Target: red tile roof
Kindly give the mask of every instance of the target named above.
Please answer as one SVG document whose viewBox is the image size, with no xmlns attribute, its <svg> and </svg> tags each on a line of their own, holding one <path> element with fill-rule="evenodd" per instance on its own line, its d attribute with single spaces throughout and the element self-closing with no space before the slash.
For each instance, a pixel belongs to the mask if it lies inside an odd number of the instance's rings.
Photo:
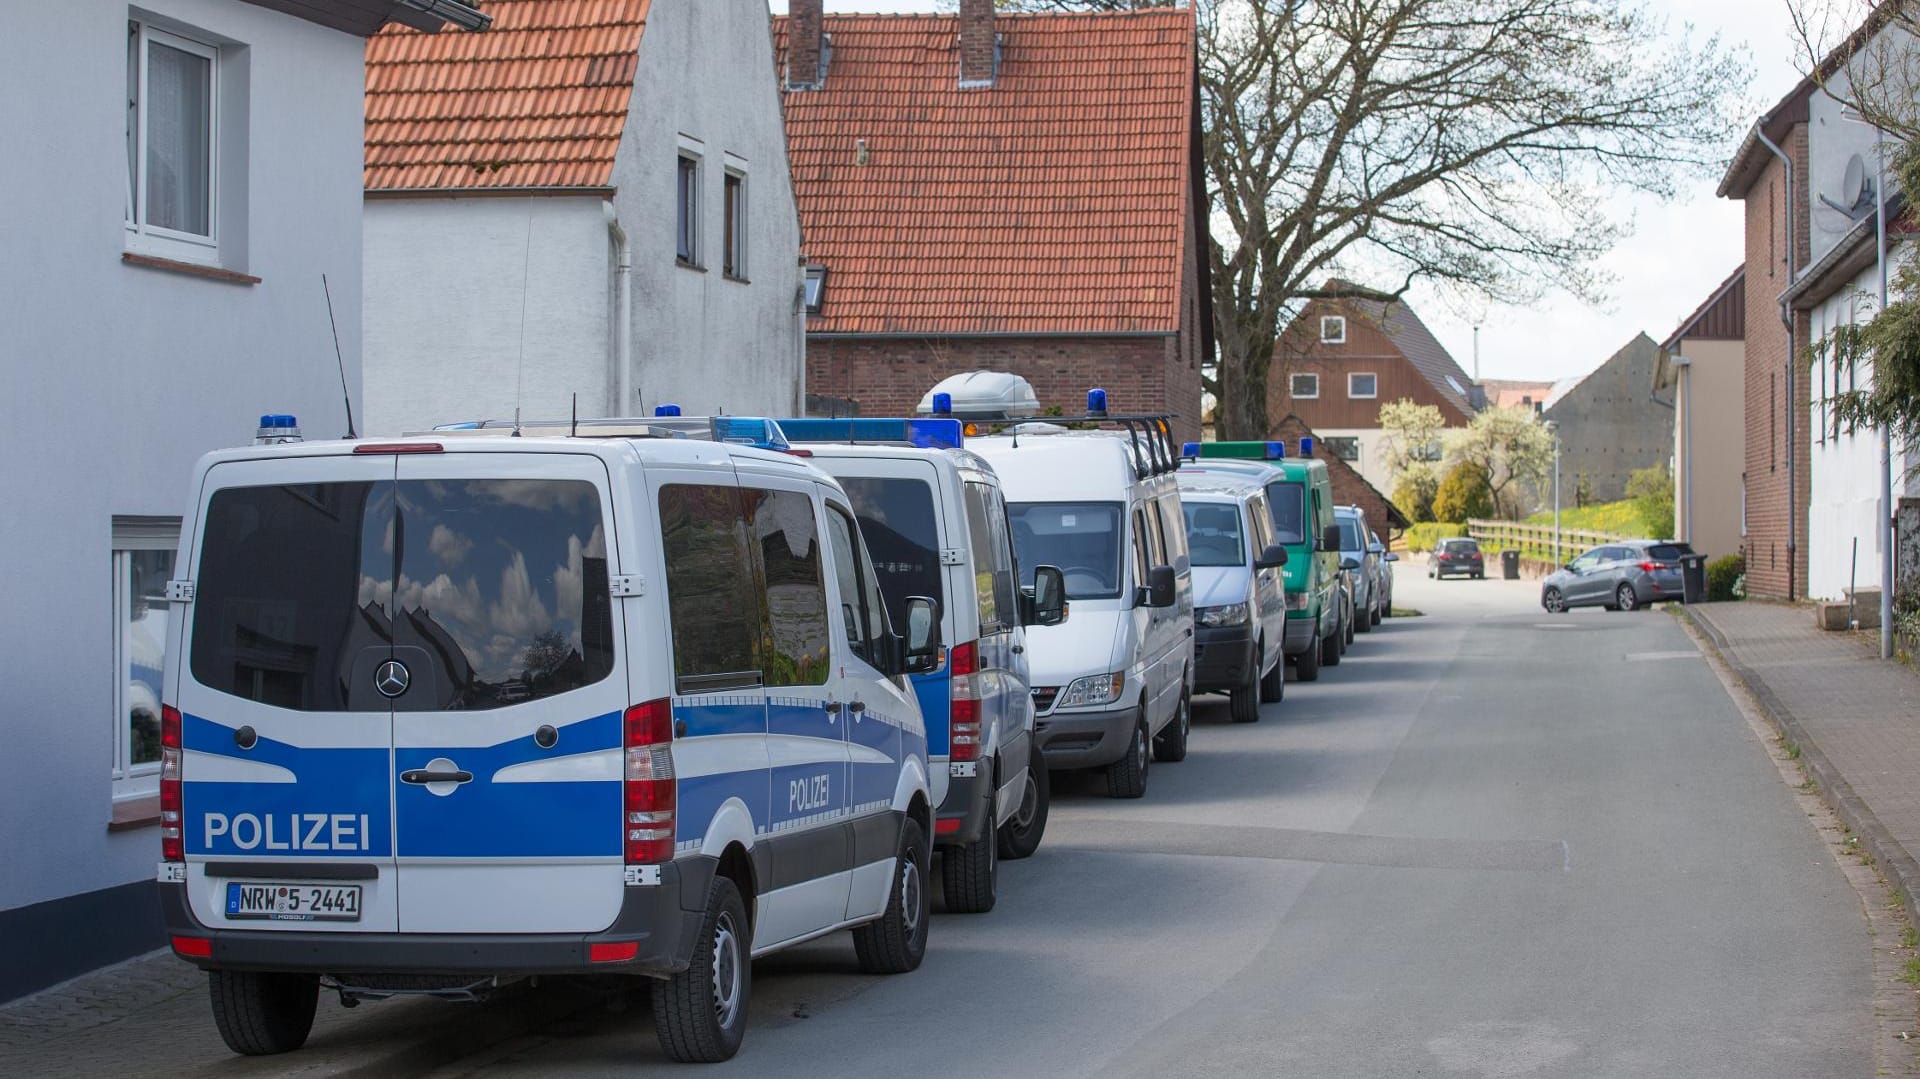
<svg viewBox="0 0 1920 1079">
<path fill-rule="evenodd" d="M 823 313 L 809 320 L 809 332 L 948 334 L 1176 332 L 1179 328 L 1185 242 L 1196 177 L 1195 26 L 1189 10 L 1155 10 L 1118 14 L 1000 15 L 1003 60 L 993 88 L 958 90 L 958 20 L 950 16 L 826 16 L 832 52 L 822 88 L 785 94 L 789 153 L 808 259 L 828 267 Z M 788 21 L 777 19 L 776 44 L 784 71 Z"/>
<path fill-rule="evenodd" d="M 426 34 L 391 25 L 370 39 L 366 48 L 365 145 L 364 184 L 368 190 L 421 189 L 440 190 L 607 186 L 625 121 L 649 0 L 488 0 L 478 5 L 496 21 L 487 32 Z"/>
</svg>

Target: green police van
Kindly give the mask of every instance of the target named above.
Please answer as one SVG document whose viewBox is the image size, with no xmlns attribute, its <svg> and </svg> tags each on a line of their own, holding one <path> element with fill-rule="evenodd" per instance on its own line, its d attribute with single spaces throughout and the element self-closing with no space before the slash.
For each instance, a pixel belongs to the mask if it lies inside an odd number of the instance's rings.
<svg viewBox="0 0 1920 1079">
<path fill-rule="evenodd" d="M 1186 467 L 1258 477 L 1265 488 L 1277 543 L 1287 548 L 1289 557 L 1284 569 L 1287 609 L 1284 650 L 1300 681 L 1317 680 L 1321 666 L 1339 663 L 1339 643 L 1344 632 L 1339 594 L 1340 545 L 1328 468 L 1324 462 L 1313 458 L 1313 438 L 1302 437 L 1298 456 L 1287 457 L 1283 441 L 1186 443 L 1182 454 L 1196 462 Z"/>
</svg>

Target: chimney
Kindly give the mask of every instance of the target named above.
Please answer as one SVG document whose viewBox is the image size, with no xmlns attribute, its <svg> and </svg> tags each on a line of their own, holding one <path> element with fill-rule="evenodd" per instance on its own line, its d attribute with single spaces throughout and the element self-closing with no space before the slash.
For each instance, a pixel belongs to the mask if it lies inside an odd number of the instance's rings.
<svg viewBox="0 0 1920 1079">
<path fill-rule="evenodd" d="M 822 0 L 791 0 L 789 5 L 788 28 L 787 90 L 818 89 L 826 72 L 822 28 Z"/>
<path fill-rule="evenodd" d="M 959 38 L 960 56 L 959 87 L 964 88 L 987 88 L 993 85 L 997 71 L 997 52 L 995 28 L 995 0 L 959 0 Z"/>
</svg>

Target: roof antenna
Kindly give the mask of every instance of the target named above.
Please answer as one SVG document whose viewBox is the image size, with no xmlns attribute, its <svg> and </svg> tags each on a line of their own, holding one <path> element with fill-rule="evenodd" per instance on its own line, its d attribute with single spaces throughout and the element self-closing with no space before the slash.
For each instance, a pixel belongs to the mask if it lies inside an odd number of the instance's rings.
<svg viewBox="0 0 1920 1079">
<path fill-rule="evenodd" d="M 577 437 L 577 424 L 578 420 L 577 405 L 577 390 L 572 395 L 572 411 L 570 429 L 570 437 Z"/>
<path fill-rule="evenodd" d="M 517 405 L 514 411 L 514 425 L 509 437 L 522 437 L 521 424 L 521 410 Z"/>
<path fill-rule="evenodd" d="M 337 326 L 332 308 L 327 274 L 322 272 L 323 287 L 336 356 L 337 364 L 342 384 L 347 423 L 346 440 L 357 439 L 354 423 L 349 390 L 344 370 L 344 362 L 339 344 Z"/>
<path fill-rule="evenodd" d="M 533 212 L 530 206 L 528 215 L 527 230 L 523 252 L 522 304 L 520 315 L 518 352 L 516 363 L 516 414 L 514 435 L 519 436 L 519 406 L 523 399 L 524 352 L 527 302 L 529 287 L 530 250 L 533 227 Z"/>
</svg>

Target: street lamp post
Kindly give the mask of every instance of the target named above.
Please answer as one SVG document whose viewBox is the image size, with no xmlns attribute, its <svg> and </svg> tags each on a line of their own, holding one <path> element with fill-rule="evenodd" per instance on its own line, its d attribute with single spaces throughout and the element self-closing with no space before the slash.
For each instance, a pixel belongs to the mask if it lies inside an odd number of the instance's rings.
<svg viewBox="0 0 1920 1079">
<path fill-rule="evenodd" d="M 1549 420 L 1544 424 L 1553 441 L 1554 456 L 1553 471 L 1554 548 L 1554 565 L 1562 565 L 1561 514 L 1560 474 L 1561 454 L 1561 443 L 1557 428 L 1557 422 Z"/>
<path fill-rule="evenodd" d="M 1680 541 L 1691 545 L 1693 518 L 1693 430 L 1691 422 L 1691 360 L 1683 355 L 1675 354 L 1670 359 L 1679 374 L 1678 390 L 1681 400 L 1681 425 L 1680 466 L 1682 491 Z"/>
<path fill-rule="evenodd" d="M 1879 614 L 1880 624 L 1880 655 L 1883 660 L 1893 658 L 1892 606 L 1894 586 L 1894 536 L 1891 479 L 1892 467 L 1890 425 L 1883 424 L 1880 433 L 1879 498 L 1877 530 L 1882 556 Z M 1881 137 L 1876 140 L 1877 178 L 1875 188 L 1878 277 L 1880 312 L 1885 312 L 1888 303 L 1887 234 L 1884 153 L 1885 133 L 1876 128 Z M 1880 358 L 1875 356 L 1875 379 L 1880 376 Z"/>
</svg>

